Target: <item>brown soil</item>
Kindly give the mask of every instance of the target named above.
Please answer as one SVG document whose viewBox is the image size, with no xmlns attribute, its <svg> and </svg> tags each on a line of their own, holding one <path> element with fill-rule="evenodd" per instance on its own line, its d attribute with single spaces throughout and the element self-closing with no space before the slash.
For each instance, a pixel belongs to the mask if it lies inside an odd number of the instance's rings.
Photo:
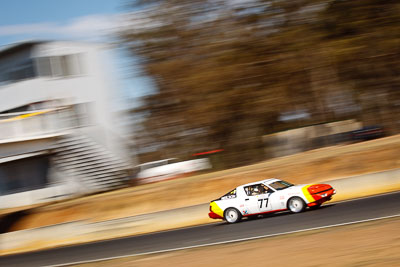
<svg viewBox="0 0 400 267">
<path fill-rule="evenodd" d="M 240 184 L 272 177 L 276 177 L 287 180 L 293 183 L 309 183 L 372 172 L 376 172 L 400 167 L 400 135 L 367 142 L 349 145 L 324 148 L 281 158 L 274 159 L 249 166 L 168 181 L 128 188 L 112 192 L 81 198 L 34 209 L 31 214 L 15 224 L 12 230 L 18 230 L 37 227 L 75 220 L 82 220 L 99 221 L 171 209 L 205 203 L 220 196 Z"/>
<path fill-rule="evenodd" d="M 400 260 L 400 219 L 396 218 L 352 225 L 277 237 L 224 245 L 213 246 L 145 256 L 139 256 L 87 264 L 77 265 L 83 267 L 105 267 L 109 266 L 118 267 L 138 266 L 142 267 L 153 266 L 189 266 L 193 267 L 212 266 L 321 266 L 325 265 L 332 266 L 399 266 Z"/>
</svg>

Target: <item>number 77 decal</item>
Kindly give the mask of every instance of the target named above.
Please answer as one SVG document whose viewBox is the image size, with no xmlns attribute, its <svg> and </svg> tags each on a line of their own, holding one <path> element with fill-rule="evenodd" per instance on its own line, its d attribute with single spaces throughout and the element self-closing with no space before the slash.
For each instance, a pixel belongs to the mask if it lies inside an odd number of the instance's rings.
<svg viewBox="0 0 400 267">
<path fill-rule="evenodd" d="M 260 207 L 258 208 L 262 208 L 263 202 L 265 200 L 265 208 L 267 208 L 268 204 L 268 198 L 264 198 L 266 199 L 259 199 L 258 200 L 260 203 Z"/>
</svg>

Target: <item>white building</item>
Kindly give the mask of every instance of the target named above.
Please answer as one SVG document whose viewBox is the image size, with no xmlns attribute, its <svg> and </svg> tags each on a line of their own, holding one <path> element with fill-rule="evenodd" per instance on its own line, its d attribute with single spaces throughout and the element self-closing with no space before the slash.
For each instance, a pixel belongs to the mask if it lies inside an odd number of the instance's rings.
<svg viewBox="0 0 400 267">
<path fill-rule="evenodd" d="M 122 186 L 130 179 L 129 175 L 133 165 L 129 151 L 129 141 L 124 135 L 119 122 L 121 114 L 114 112 L 117 89 L 111 85 L 110 66 L 103 60 L 105 45 L 71 42 L 25 42 L 3 48 L 0 53 L 0 208 L 20 206 L 97 191 L 102 191 Z"/>
</svg>

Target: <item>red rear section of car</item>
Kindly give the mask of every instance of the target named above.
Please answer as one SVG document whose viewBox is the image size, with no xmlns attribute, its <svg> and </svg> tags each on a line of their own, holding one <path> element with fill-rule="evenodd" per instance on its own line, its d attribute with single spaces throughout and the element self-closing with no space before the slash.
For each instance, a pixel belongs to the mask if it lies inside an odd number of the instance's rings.
<svg viewBox="0 0 400 267">
<path fill-rule="evenodd" d="M 220 216 L 213 212 L 209 212 L 209 214 L 208 214 L 210 218 L 215 219 L 222 219 L 224 218 Z"/>
<path fill-rule="evenodd" d="M 332 188 L 332 186 L 328 184 L 317 184 L 309 187 L 308 190 L 311 195 L 315 200 L 316 201 L 312 203 L 311 202 L 309 206 L 317 205 L 321 204 L 326 201 L 330 200 L 332 196 L 336 193 L 336 190 Z"/>
</svg>

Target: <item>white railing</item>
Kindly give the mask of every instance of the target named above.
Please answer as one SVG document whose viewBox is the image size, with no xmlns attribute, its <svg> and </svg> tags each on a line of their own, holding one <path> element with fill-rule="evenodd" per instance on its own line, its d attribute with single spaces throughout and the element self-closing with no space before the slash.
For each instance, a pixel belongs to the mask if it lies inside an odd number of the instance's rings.
<svg viewBox="0 0 400 267">
<path fill-rule="evenodd" d="M 78 126 L 77 115 L 73 105 L 65 107 L 24 112 L 0 114 L 0 141 L 4 141 L 10 139 L 34 138 L 36 137 L 48 135 L 54 135 Z"/>
</svg>

